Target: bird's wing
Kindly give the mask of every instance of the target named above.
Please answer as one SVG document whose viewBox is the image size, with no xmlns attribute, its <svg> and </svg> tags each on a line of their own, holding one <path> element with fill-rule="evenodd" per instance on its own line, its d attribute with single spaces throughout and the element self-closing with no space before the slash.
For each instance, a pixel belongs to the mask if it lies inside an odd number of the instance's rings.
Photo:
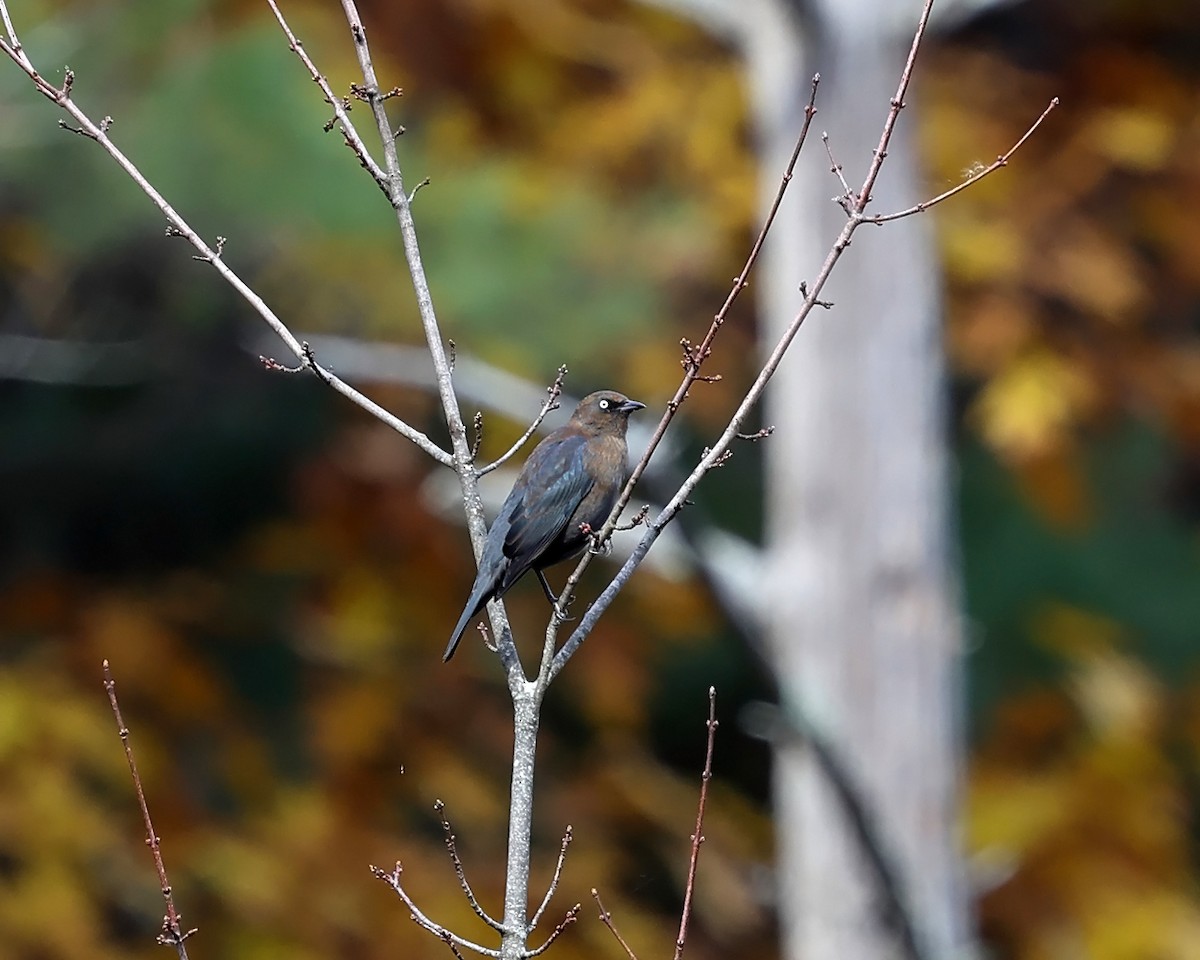
<svg viewBox="0 0 1200 960">
<path fill-rule="evenodd" d="M 512 562 L 507 580 L 511 583 L 530 568 L 547 547 L 562 533 L 566 523 L 592 488 L 594 481 L 585 468 L 584 455 L 586 442 L 583 437 L 574 435 L 545 442 L 534 451 L 522 472 L 523 489 L 519 500 L 513 505 L 503 550 Z"/>
</svg>

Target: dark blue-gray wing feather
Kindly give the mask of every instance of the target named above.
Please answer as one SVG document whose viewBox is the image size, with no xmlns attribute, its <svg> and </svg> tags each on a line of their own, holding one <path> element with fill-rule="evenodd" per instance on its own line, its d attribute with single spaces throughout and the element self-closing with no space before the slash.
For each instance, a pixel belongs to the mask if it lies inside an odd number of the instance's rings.
<svg viewBox="0 0 1200 960">
<path fill-rule="evenodd" d="M 523 483 L 518 483 L 501 513 L 508 523 L 503 550 L 510 562 L 498 592 L 503 592 L 532 566 L 553 542 L 563 536 L 568 522 L 594 485 L 594 480 L 585 468 L 584 457 L 586 442 L 583 437 L 573 434 L 543 443 L 534 451 L 522 472 Z"/>
<path fill-rule="evenodd" d="M 443 659 L 448 660 L 453 654 L 467 626 L 491 598 L 501 596 L 540 559 L 547 548 L 564 535 L 566 526 L 595 483 L 585 468 L 584 456 L 586 443 L 583 437 L 573 432 L 563 436 L 551 436 L 535 448 L 489 531 L 471 594 L 447 646 Z M 570 555 L 559 550 L 556 559 Z"/>
</svg>

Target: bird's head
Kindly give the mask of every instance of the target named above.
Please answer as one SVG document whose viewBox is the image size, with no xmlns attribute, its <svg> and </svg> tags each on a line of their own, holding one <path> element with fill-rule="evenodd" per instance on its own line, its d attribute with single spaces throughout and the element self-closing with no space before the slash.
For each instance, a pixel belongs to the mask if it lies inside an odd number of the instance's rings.
<svg viewBox="0 0 1200 960">
<path fill-rule="evenodd" d="M 584 432 L 590 434 L 614 433 L 624 435 L 627 425 L 629 414 L 645 407 L 640 401 L 631 400 L 618 392 L 605 390 L 591 393 L 581 401 L 572 416 L 571 422 Z"/>
</svg>

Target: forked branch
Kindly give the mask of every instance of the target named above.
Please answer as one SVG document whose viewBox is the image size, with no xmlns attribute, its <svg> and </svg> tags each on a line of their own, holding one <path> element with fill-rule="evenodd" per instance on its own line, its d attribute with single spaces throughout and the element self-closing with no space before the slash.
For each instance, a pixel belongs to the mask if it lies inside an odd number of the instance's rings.
<svg viewBox="0 0 1200 960">
<path fill-rule="evenodd" d="M 794 170 L 816 114 L 816 99 L 821 77 L 819 73 L 812 77 L 809 99 L 804 109 L 804 120 L 769 211 L 741 270 L 734 278 L 729 292 L 698 345 L 682 340 L 684 374 L 641 456 L 636 464 L 607 521 L 597 535 L 598 543 L 605 543 L 617 527 L 622 512 L 632 496 L 633 491 L 694 384 L 712 379 L 701 374 L 702 367 L 711 356 L 713 345 L 739 295 L 746 288 L 794 174 Z M 544 652 L 553 652 L 559 625 L 567 621 L 565 606 L 595 553 L 587 550 L 567 580 L 547 628 Z M 561 669 L 571 654 L 560 651 L 552 658 L 544 654 L 538 682 L 544 689 Z M 576 648 L 586 635 L 576 629 L 571 638 L 579 637 Z"/>
<path fill-rule="evenodd" d="M 347 144 L 380 188 L 386 194 L 388 186 L 386 175 L 383 170 L 373 158 L 349 117 L 350 103 L 348 98 L 337 96 L 328 81 L 319 70 L 291 29 L 280 10 L 275 0 L 266 0 L 288 41 L 290 48 L 300 59 L 308 71 L 312 79 L 322 90 L 326 102 L 332 107 L 334 115 L 325 128 L 326 132 L 338 125 Z"/>
<path fill-rule="evenodd" d="M 694 489 L 708 472 L 726 462 L 731 444 L 743 433 L 743 427 L 798 333 L 814 308 L 826 306 L 820 295 L 833 270 L 848 247 L 856 230 L 870 219 L 864 213 L 888 150 L 910 81 L 917 54 L 922 43 L 933 0 L 925 0 L 918 26 L 877 146 L 860 189 L 850 205 L 850 215 L 829 250 L 814 280 L 802 288 L 803 301 L 799 310 L 771 351 L 755 379 L 718 439 L 708 448 L 696 466 L 660 513 L 646 524 L 646 532 L 616 575 L 580 619 L 567 641 L 558 649 L 549 668 L 543 667 L 542 675 L 548 684 L 562 669 L 630 578 L 664 528 L 688 502 Z M 1050 106 L 1017 143 L 992 166 L 997 169 L 1039 126 L 1057 101 L 1052 101 Z M 561 613 L 557 610 L 547 630 L 547 649 L 561 619 Z M 586 555 L 563 593 L 567 596 L 577 574 L 589 559 Z M 812 116 L 806 112 L 805 131 Z M 702 351 L 697 359 L 704 360 L 707 355 Z"/>
<path fill-rule="evenodd" d="M 880 224 L 900 219 L 924 212 L 968 188 L 1006 165 L 1012 157 L 1038 129 L 1060 102 L 1058 97 L 1053 97 L 1042 113 L 1016 142 L 1009 149 L 990 164 L 974 171 L 955 186 L 928 200 L 898 212 L 865 216 L 864 221 L 869 223 Z"/>
<path fill-rule="evenodd" d="M 499 950 L 488 948 L 460 936 L 433 921 L 419 909 L 404 887 L 401 880 L 403 871 L 402 865 L 398 860 L 393 870 L 389 872 L 372 864 L 369 871 L 378 879 L 389 885 L 409 910 L 412 918 L 420 927 L 447 944 L 465 948 L 485 957 L 498 958 L 502 955 Z"/>
<path fill-rule="evenodd" d="M 118 148 L 109 135 L 112 120 L 107 116 L 98 124 L 74 102 L 72 96 L 76 78 L 73 72 L 66 69 L 62 87 L 56 87 L 37 70 L 22 46 L 12 23 L 6 0 L 0 0 L 0 15 L 3 19 L 6 36 L 0 39 L 0 50 L 28 76 L 38 91 L 68 114 L 78 125 L 77 131 L 103 148 L 152 202 L 166 219 L 169 232 L 185 239 L 196 249 L 200 261 L 210 264 L 217 272 L 275 332 L 302 364 L 308 364 L 303 346 L 267 304 L 223 259 L 221 245 L 211 247 L 147 179 L 136 165 Z M 323 381 L 345 397 L 398 432 L 440 463 L 453 466 L 454 458 L 423 433 L 389 412 L 314 362 L 311 368 Z"/>
</svg>

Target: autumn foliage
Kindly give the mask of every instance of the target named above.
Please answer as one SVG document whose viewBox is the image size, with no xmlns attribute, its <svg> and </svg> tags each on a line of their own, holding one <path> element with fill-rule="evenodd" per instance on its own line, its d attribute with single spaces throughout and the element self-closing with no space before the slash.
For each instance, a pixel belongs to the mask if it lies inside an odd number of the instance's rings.
<svg viewBox="0 0 1200 960">
<path fill-rule="evenodd" d="M 422 455 L 309 381 L 263 373 L 253 321 L 172 243 L 133 193 L 43 113 L 11 71 L 0 70 L 0 379 L 0 958 L 150 957 L 162 910 L 99 670 L 111 659 L 184 920 L 199 928 L 195 957 L 442 956 L 366 866 L 403 860 L 410 890 L 439 921 L 471 930 L 432 805 L 443 798 L 477 895 L 494 904 L 502 894 L 510 717 L 498 671 L 470 634 L 451 668 L 438 659 L 472 576 L 468 543 Z M 945 261 L 963 571 L 969 625 L 973 747 L 965 828 L 983 938 L 1004 957 L 1192 956 L 1200 939 L 1195 840 L 1200 704 L 1194 673 L 1200 618 L 1200 26 L 1186 2 L 1088 7 L 1047 0 L 993 13 L 930 46 L 915 94 L 931 196 L 991 159 L 980 144 L 1010 144 L 1055 93 L 1064 106 L 1008 169 L 933 213 Z M 459 349 L 541 382 L 566 361 L 575 393 L 608 384 L 660 402 L 678 375 L 678 341 L 719 306 L 753 228 L 756 170 L 737 60 L 694 26 L 619 0 L 363 4 L 403 98 L 396 104 L 409 176 L 433 180 L 415 201 L 439 313 Z M 719 684 L 722 719 L 690 957 L 763 957 L 775 952 L 767 750 L 738 728 L 739 707 L 771 689 L 686 564 L 667 563 L 636 578 L 550 695 L 534 834 L 546 880 L 566 824 L 575 830 L 559 903 L 586 902 L 581 920 L 555 947 L 558 957 L 619 955 L 587 902 L 594 885 L 644 958 L 670 949 L 685 868 L 710 681 Z M 416 320 L 386 213 L 335 136 L 322 136 L 323 109 L 258 3 L 166 3 L 30 10 L 27 40 L 78 71 L 80 99 L 115 117 L 122 141 L 212 236 L 219 232 L 293 330 L 413 342 Z M 725 381 L 696 392 L 680 442 L 696 449 L 754 370 L 755 331 L 748 301 L 727 326 Z M 760 532 L 756 462 L 749 451 L 702 488 L 696 514 L 752 538 Z M 354 76 L 336 21 L 320 5 L 295 3 L 294 18 L 341 87 Z M 373 397 L 435 434 L 435 403 L 421 388 L 379 384 Z M 545 622 L 545 601 L 532 583 L 513 592 L 509 612 L 534 637 Z M 524 426 L 488 416 L 482 456 L 501 453 Z M 41 337 L 84 346 L 73 362 L 29 344 Z"/>
</svg>

